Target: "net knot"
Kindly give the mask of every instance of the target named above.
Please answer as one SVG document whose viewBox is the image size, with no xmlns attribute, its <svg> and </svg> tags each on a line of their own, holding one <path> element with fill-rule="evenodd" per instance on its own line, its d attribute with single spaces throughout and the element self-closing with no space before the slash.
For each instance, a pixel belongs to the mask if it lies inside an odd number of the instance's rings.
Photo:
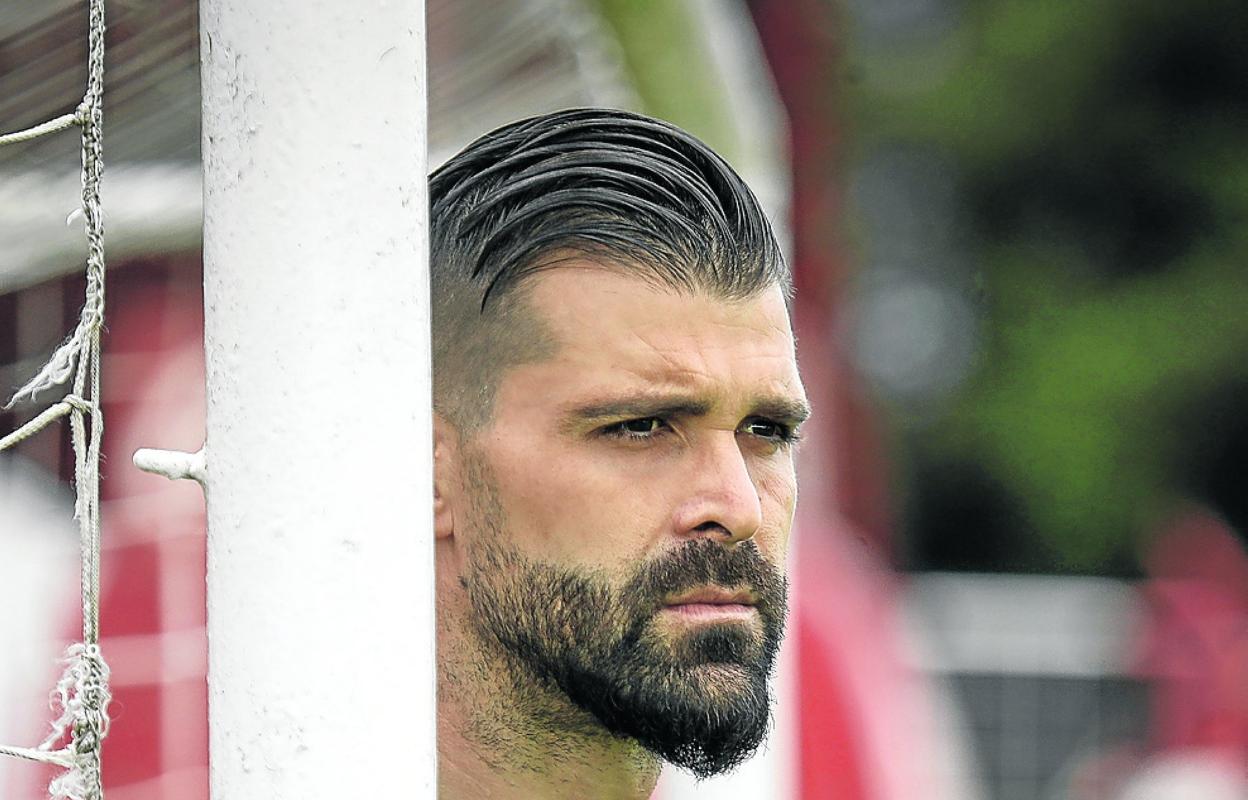
<svg viewBox="0 0 1248 800">
<path fill-rule="evenodd" d="M 98 795 L 100 783 L 100 745 L 107 734 L 110 722 L 107 711 L 112 696 L 108 687 L 109 669 L 97 644 L 76 643 L 66 651 L 66 667 L 53 693 L 53 705 L 62 711 L 52 726 L 52 731 L 39 746 L 39 750 L 50 751 L 68 735 L 70 740 L 65 750 L 73 765 L 53 781 L 49 789 L 53 800 L 87 800 Z"/>
<path fill-rule="evenodd" d="M 70 393 L 64 396 L 61 401 L 70 406 L 71 408 L 86 414 L 91 414 L 96 412 L 96 405 L 78 395 Z"/>
</svg>

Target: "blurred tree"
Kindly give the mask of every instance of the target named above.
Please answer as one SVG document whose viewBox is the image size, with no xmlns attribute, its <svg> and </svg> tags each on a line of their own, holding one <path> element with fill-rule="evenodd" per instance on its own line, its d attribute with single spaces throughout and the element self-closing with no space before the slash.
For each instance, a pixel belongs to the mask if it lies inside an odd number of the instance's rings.
<svg viewBox="0 0 1248 800">
<path fill-rule="evenodd" d="M 940 151 L 955 162 L 966 255 L 976 273 L 982 322 L 976 368 L 938 415 L 909 431 L 901 458 L 910 460 L 910 530 L 915 567 L 1132 573 L 1141 538 L 1193 494 L 1244 525 L 1246 406 L 1227 402 L 1228 392 L 1243 401 L 1248 373 L 1248 44 L 1248 4 L 1235 0 L 1142 4 L 1127 0 L 928 2 L 917 4 L 946 11 L 927 37 L 914 28 L 863 32 L 862 14 L 849 14 L 857 28 L 847 74 L 859 151 L 900 146 Z M 970 544 L 999 538 L 1012 543 L 1010 553 L 985 544 L 976 554 Z"/>
<path fill-rule="evenodd" d="M 697 21 L 688 5 L 667 0 L 596 0 L 595 5 L 604 21 L 612 29 L 621 48 L 623 59 L 635 83 L 646 113 L 672 122 L 694 132 L 731 162 L 739 156 L 740 144 L 733 135 L 723 91 L 709 65 L 711 58 L 696 30 Z"/>
</svg>

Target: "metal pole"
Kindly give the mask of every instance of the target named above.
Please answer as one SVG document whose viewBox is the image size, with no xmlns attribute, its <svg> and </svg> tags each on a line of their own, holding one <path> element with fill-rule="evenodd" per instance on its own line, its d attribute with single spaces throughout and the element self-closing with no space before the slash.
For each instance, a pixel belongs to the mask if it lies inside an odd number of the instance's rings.
<svg viewBox="0 0 1248 800">
<path fill-rule="evenodd" d="M 211 790 L 217 800 L 267 800 L 363 797 L 434 797 L 436 783 L 434 637 L 428 329 L 424 4 L 418 0 L 382 0 L 365 4 L 326 0 L 200 0 L 203 102 L 205 334 L 207 374 L 208 602 Z"/>
</svg>

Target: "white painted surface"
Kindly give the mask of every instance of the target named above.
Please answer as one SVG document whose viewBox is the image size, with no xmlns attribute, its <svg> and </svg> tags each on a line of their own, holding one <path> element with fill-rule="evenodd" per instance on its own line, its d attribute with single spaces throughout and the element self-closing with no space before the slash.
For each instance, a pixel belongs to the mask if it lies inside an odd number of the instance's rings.
<svg viewBox="0 0 1248 800">
<path fill-rule="evenodd" d="M 1128 674 L 1144 612 L 1138 593 L 1129 583 L 1107 578 L 1061 576 L 948 573 L 912 574 L 906 603 L 912 631 L 924 634 L 921 642 L 915 639 L 915 667 L 932 674 L 980 673 L 1094 678 Z"/>
<path fill-rule="evenodd" d="M 268 800 L 364 797 L 434 797 L 435 780 L 432 537 L 428 329 L 423 2 L 396 0 L 359 4 L 313 0 L 202 0 L 205 304 L 206 308 L 210 746 L 212 796 L 218 800 Z"/>
</svg>

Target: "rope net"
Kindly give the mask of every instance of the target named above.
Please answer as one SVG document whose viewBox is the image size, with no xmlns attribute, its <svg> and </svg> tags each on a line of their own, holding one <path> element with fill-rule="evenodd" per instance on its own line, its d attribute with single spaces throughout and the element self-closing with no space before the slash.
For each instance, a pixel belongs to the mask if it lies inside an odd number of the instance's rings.
<svg viewBox="0 0 1248 800">
<path fill-rule="evenodd" d="M 86 296 L 76 327 L 37 374 L 16 392 L 5 408 L 72 380 L 72 388 L 60 399 L 0 441 L 0 452 L 14 446 L 68 415 L 75 463 L 75 516 L 79 525 L 81 558 L 82 640 L 67 648 L 64 672 L 53 692 L 53 701 L 60 713 L 47 737 L 34 748 L 0 746 L 0 754 L 64 767 L 48 788 L 55 800 L 102 800 L 101 747 L 108 730 L 109 670 L 99 648 L 99 581 L 100 561 L 99 468 L 103 423 L 100 407 L 100 339 L 104 308 L 104 278 L 103 223 L 99 192 L 102 163 L 103 78 L 105 21 L 103 0 L 88 0 L 89 31 L 87 84 L 83 100 L 74 112 L 26 129 L 0 136 L 0 146 L 26 141 L 76 126 L 81 129 L 82 188 L 81 203 L 87 237 Z"/>
</svg>

